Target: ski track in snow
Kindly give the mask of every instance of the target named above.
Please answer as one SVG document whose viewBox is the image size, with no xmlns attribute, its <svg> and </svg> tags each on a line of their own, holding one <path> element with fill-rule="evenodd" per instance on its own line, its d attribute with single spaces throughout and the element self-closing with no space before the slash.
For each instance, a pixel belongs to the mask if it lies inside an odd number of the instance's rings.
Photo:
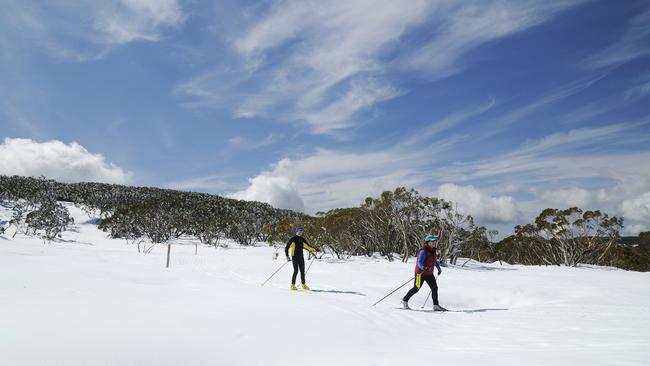
<svg viewBox="0 0 650 366">
<path fill-rule="evenodd" d="M 196 257 L 194 241 L 182 240 L 173 245 L 170 269 L 165 268 L 166 245 L 157 245 L 150 254 L 138 254 L 136 247 L 121 240 L 108 239 L 77 207 L 67 205 L 78 224 L 63 235 L 63 241 L 45 244 L 39 239 L 18 235 L 12 239 L 13 228 L 0 240 L 0 362 L 5 365 L 388 365 L 435 362 L 450 365 L 579 365 L 639 365 L 648 363 L 650 334 L 650 274 L 595 267 L 533 267 L 471 263 L 464 267 L 447 267 L 438 280 L 440 303 L 453 312 L 437 313 L 420 309 L 429 291 L 425 285 L 409 302 L 414 311 L 399 310 L 401 297 L 410 289 L 410 283 L 373 308 L 372 304 L 412 276 L 413 263 L 389 262 L 382 259 L 356 257 L 346 261 L 324 259 L 315 261 L 306 278 L 313 291 L 288 291 L 292 267 L 288 264 L 264 286 L 259 286 L 285 259 L 271 260 L 275 249 L 265 246 L 242 248 L 230 242 L 228 249 L 200 246 Z M 9 212 L 0 208 L 0 219 L 8 219 Z"/>
</svg>

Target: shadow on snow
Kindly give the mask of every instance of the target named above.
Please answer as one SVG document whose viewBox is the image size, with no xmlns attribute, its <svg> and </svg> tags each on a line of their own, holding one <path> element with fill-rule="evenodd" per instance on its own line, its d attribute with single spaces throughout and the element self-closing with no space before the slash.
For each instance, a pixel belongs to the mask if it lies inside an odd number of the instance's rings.
<svg viewBox="0 0 650 366">
<path fill-rule="evenodd" d="M 483 265 L 470 264 L 465 266 L 459 265 L 448 265 L 442 268 L 452 268 L 458 270 L 477 271 L 481 272 L 486 271 L 516 271 L 519 269 L 515 268 L 499 267 L 495 267 Z"/>
<path fill-rule="evenodd" d="M 358 292 L 352 291 L 332 290 L 326 290 L 316 289 L 312 289 L 311 292 L 320 293 L 326 293 L 341 294 L 345 294 L 362 296 L 366 296 L 365 294 Z"/>
<path fill-rule="evenodd" d="M 453 309 L 445 311 L 435 311 L 432 309 L 426 309 L 416 308 L 406 309 L 399 307 L 395 309 L 414 311 L 432 313 L 469 313 L 467 314 L 476 313 L 481 313 L 495 311 L 505 311 L 510 310 L 507 308 L 489 308 L 475 309 L 455 310 Z"/>
</svg>

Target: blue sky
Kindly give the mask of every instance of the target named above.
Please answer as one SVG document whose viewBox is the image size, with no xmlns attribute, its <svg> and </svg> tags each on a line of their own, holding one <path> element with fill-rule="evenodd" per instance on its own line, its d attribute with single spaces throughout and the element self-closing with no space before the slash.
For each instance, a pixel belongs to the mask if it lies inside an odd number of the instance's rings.
<svg viewBox="0 0 650 366">
<path fill-rule="evenodd" d="M 475 216 L 479 224 L 499 229 L 503 236 L 547 207 L 597 208 L 625 217 L 627 235 L 650 229 L 650 4 L 646 1 L 528 0 L 506 1 L 471 1 L 415 0 L 407 2 L 358 0 L 336 1 L 231 1 L 131 0 L 54 2 L 1 0 L 4 10 L 0 16 L 0 131 L 1 174 L 43 175 L 65 181 L 90 180 L 186 189 L 270 202 L 274 205 L 309 212 L 358 205 L 365 197 L 403 186 L 455 201 L 460 209 Z"/>
</svg>

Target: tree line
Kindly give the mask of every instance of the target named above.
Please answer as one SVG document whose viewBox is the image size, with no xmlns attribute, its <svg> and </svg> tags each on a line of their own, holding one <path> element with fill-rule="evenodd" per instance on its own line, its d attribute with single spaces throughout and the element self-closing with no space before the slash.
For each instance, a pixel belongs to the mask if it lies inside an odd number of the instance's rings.
<svg viewBox="0 0 650 366">
<path fill-rule="evenodd" d="M 624 219 L 598 211 L 584 211 L 576 207 L 564 209 L 544 209 L 532 223 L 516 226 L 512 235 L 495 243 L 496 231 L 476 225 L 472 216 L 460 212 L 453 203 L 439 198 L 425 196 L 415 190 L 402 187 L 366 199 L 357 207 L 334 209 L 311 216 L 288 210 L 277 209 L 265 203 L 235 200 L 215 195 L 146 187 L 135 187 L 98 183 L 61 183 L 41 178 L 0 176 L 0 203 L 14 211 L 8 227 L 15 226 L 15 231 L 31 235 L 40 235 L 46 240 L 52 240 L 72 223 L 69 213 L 59 202 L 71 202 L 87 212 L 90 217 L 97 217 L 99 227 L 114 238 L 122 238 L 136 246 L 140 252 L 150 251 L 153 245 L 184 236 L 190 236 L 207 245 L 218 245 L 226 238 L 247 246 L 262 241 L 281 246 L 298 226 L 304 226 L 311 241 L 339 258 L 361 255 L 371 256 L 378 254 L 390 260 L 406 260 L 415 254 L 424 235 L 431 232 L 439 236 L 439 256 L 443 263 L 459 264 L 459 258 L 469 258 L 484 262 L 505 262 L 513 264 L 575 266 L 579 264 L 607 265 L 636 270 L 650 270 L 650 233 L 643 233 L 635 240 L 620 237 Z"/>
<path fill-rule="evenodd" d="M 89 217 L 98 217 L 98 227 L 114 238 L 122 238 L 137 245 L 139 251 L 147 251 L 146 242 L 153 245 L 184 236 L 193 236 L 202 243 L 216 246 L 225 239 L 230 239 L 246 246 L 268 238 L 261 230 L 266 226 L 273 226 L 282 219 L 300 220 L 307 215 L 288 210 L 276 209 L 266 203 L 243 201 L 207 194 L 146 187 L 136 187 L 99 183 L 62 183 L 47 179 L 16 176 L 0 176 L 0 203 L 12 209 L 13 215 L 8 225 L 15 227 L 14 235 L 18 232 L 30 235 L 40 235 L 46 240 L 52 240 L 72 223 L 68 211 L 60 202 L 71 202 L 85 211 Z"/>
</svg>

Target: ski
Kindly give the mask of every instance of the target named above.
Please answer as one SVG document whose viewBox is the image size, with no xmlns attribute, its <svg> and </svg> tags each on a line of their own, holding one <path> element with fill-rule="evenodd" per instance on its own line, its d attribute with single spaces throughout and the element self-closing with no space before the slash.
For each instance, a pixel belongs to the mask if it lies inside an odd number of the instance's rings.
<svg viewBox="0 0 650 366">
<path fill-rule="evenodd" d="M 430 313 L 461 313 L 465 311 L 459 310 L 450 310 L 438 311 L 431 309 L 422 309 L 410 308 L 396 307 L 396 309 L 411 311 L 421 312 Z"/>
</svg>

